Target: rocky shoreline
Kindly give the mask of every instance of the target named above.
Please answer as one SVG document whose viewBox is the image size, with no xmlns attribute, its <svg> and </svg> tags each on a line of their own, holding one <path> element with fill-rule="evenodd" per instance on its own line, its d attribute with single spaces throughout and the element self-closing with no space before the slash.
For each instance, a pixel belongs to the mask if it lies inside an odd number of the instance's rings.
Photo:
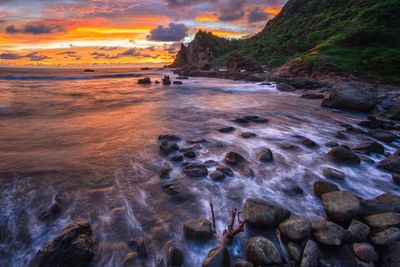
<svg viewBox="0 0 400 267">
<path fill-rule="evenodd" d="M 346 174 L 334 168 L 325 168 L 322 175 L 327 179 L 314 181 L 312 191 L 320 200 L 327 218 L 315 221 L 296 215 L 285 207 L 285 203 L 278 203 L 256 198 L 246 198 L 237 222 L 244 224 L 246 231 L 256 229 L 257 234 L 246 240 L 245 258 L 234 258 L 229 251 L 229 246 L 235 243 L 235 237 L 212 249 L 203 263 L 203 267 L 293 266 L 330 266 L 329 255 L 348 266 L 400 266 L 400 196 L 389 194 L 383 194 L 372 199 L 363 199 L 352 192 L 341 189 L 335 182 L 346 179 Z M 375 164 L 377 167 L 392 174 L 394 184 L 400 185 L 400 150 L 390 155 L 380 142 L 389 144 L 400 139 L 395 131 L 400 130 L 399 118 L 400 114 L 400 93 L 384 88 L 378 89 L 366 84 L 352 82 L 333 87 L 326 83 L 303 77 L 280 79 L 277 83 L 277 90 L 291 92 L 302 90 L 307 93 L 300 96 L 307 99 L 323 99 L 321 106 L 355 112 L 369 112 L 369 116 L 357 126 L 343 122 L 342 126 L 343 130 L 338 132 L 332 142 L 320 145 L 306 137 L 299 138 L 299 144 L 310 149 L 320 146 L 330 147 L 330 151 L 326 156 L 330 161 L 348 166 L 357 166 L 363 161 L 371 162 L 369 155 L 376 154 L 385 155 L 385 159 Z M 202 162 L 196 160 L 199 150 L 210 146 L 206 139 L 192 140 L 183 140 L 180 136 L 167 134 L 158 137 L 159 147 L 163 160 L 159 175 L 164 192 L 171 197 L 180 201 L 190 198 L 184 188 L 178 182 L 168 179 L 173 168 L 178 168 L 189 179 L 210 179 L 216 183 L 240 173 L 245 177 L 254 177 L 254 172 L 248 165 L 249 161 L 265 164 L 275 164 L 274 151 L 267 147 L 261 147 L 254 158 L 246 158 L 233 149 L 226 154 L 222 162 L 210 160 Z M 89 266 L 95 259 L 95 244 L 90 223 L 86 221 L 79 221 L 69 225 L 36 255 L 30 266 Z M 216 241 L 213 218 L 194 218 L 182 224 L 182 237 L 197 242 Z M 131 240 L 128 247 L 132 249 L 125 258 L 124 266 L 147 266 L 147 259 L 152 252 L 147 247 L 147 241 L 142 239 Z M 164 245 L 164 256 L 158 259 L 157 266 L 191 266 L 185 262 L 185 253 L 178 245 L 171 241 Z M 233 122 L 243 127 L 254 124 L 268 125 L 269 119 L 250 114 L 245 116 L 234 118 Z M 349 147 L 339 143 L 351 134 L 363 134 L 368 140 L 354 147 Z M 234 134 L 237 128 L 230 126 L 216 129 L 222 135 Z M 255 135 L 250 131 L 241 133 L 241 138 L 250 139 Z M 227 229 L 234 229 L 235 220 Z M 275 237 L 270 239 L 271 232 Z"/>
</svg>

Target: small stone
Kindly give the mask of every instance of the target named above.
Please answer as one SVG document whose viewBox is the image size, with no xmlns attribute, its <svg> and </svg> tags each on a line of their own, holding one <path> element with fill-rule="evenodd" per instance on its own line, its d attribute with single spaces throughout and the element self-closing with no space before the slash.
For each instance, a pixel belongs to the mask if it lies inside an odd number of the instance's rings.
<svg viewBox="0 0 400 267">
<path fill-rule="evenodd" d="M 392 177 L 392 179 L 395 184 L 400 186 L 400 175 L 396 174 L 393 174 Z"/>
<path fill-rule="evenodd" d="M 220 181 L 224 179 L 225 178 L 225 174 L 220 171 L 217 170 L 215 171 L 214 172 L 210 174 L 210 176 L 212 179 L 212 180 L 216 181 Z"/>
<path fill-rule="evenodd" d="M 243 259 L 237 259 L 235 262 L 234 267 L 254 267 L 254 265 L 252 263 L 247 261 Z"/>
<path fill-rule="evenodd" d="M 180 162 L 184 160 L 184 159 L 183 155 L 177 155 L 170 158 L 170 160 L 174 162 Z"/>
<path fill-rule="evenodd" d="M 213 160 L 208 160 L 204 162 L 204 165 L 208 168 L 209 168 L 213 167 L 218 166 L 218 162 Z"/>
<path fill-rule="evenodd" d="M 292 242 L 289 242 L 287 246 L 287 250 L 289 255 L 290 256 L 288 257 L 296 262 L 300 262 L 302 254 L 302 250 L 299 246 Z"/>
<path fill-rule="evenodd" d="M 227 164 L 236 166 L 237 165 L 244 163 L 245 161 L 244 157 L 239 154 L 240 153 L 232 152 L 232 151 L 227 153 L 224 159 L 224 162 Z"/>
<path fill-rule="evenodd" d="M 222 133 L 230 133 L 235 131 L 237 129 L 233 127 L 224 127 L 217 130 Z"/>
<path fill-rule="evenodd" d="M 282 261 L 281 256 L 278 250 L 274 244 L 269 240 L 263 237 L 254 237 L 249 239 L 247 243 L 245 251 L 246 255 L 246 259 L 252 263 L 257 266 L 262 266 L 274 264 L 278 264 L 280 265 Z"/>
<path fill-rule="evenodd" d="M 249 132 L 243 132 L 241 135 L 242 138 L 247 139 L 253 138 L 257 136 L 255 133 Z"/>
<path fill-rule="evenodd" d="M 319 221 L 314 223 L 313 226 L 313 232 L 316 239 L 316 240 L 322 244 L 327 245 L 333 245 L 338 246 L 343 242 L 345 235 L 345 230 L 340 226 L 332 222 L 329 222 L 325 220 L 321 220 Z"/>
<path fill-rule="evenodd" d="M 169 164 L 165 162 L 163 166 L 160 170 L 160 178 L 168 178 L 171 170 L 171 168 Z"/>
<path fill-rule="evenodd" d="M 289 218 L 280 224 L 279 225 L 279 229 L 282 234 L 287 237 L 291 240 L 301 240 L 309 237 L 310 234 L 312 229 L 312 225 L 310 221 L 303 217 L 300 217 L 294 216 Z"/>
<path fill-rule="evenodd" d="M 325 143 L 325 146 L 330 147 L 330 148 L 339 146 L 339 144 L 335 142 L 329 142 Z"/>
<path fill-rule="evenodd" d="M 250 198 L 246 200 L 244 205 L 243 212 L 244 217 L 247 221 L 249 225 L 260 227 L 271 227 L 276 226 L 284 220 L 290 216 L 290 211 L 272 203 L 270 203 L 261 199 L 254 198 Z"/>
<path fill-rule="evenodd" d="M 212 238 L 211 224 L 208 220 L 204 219 L 200 219 L 198 220 L 191 220 L 184 223 L 183 227 L 183 231 L 184 235 L 187 239 L 198 240 L 208 240 Z"/>
<path fill-rule="evenodd" d="M 361 204 L 359 200 L 355 195 L 348 191 L 335 191 L 322 195 L 323 206 L 326 214 L 329 219 L 335 222 L 340 223 L 344 223 L 349 222 L 355 218 L 358 214 L 360 212 Z"/>
<path fill-rule="evenodd" d="M 358 242 L 367 240 L 368 236 L 370 232 L 370 227 L 367 225 L 355 219 L 351 222 L 351 223 L 348 229 L 348 231 L 350 235 L 351 240 Z"/>
<path fill-rule="evenodd" d="M 400 229 L 392 227 L 393 228 L 389 228 L 381 232 L 379 232 L 375 234 L 371 237 L 372 242 L 376 245 L 387 246 L 391 245 L 398 241 L 400 241 Z"/>
<path fill-rule="evenodd" d="M 354 254 L 361 260 L 367 262 L 373 262 L 377 261 L 379 257 L 374 247 L 367 243 L 356 243 L 352 246 Z"/>
<path fill-rule="evenodd" d="M 309 94 L 305 94 L 301 95 L 301 98 L 308 99 L 324 99 L 324 95 L 323 94 L 319 94 L 307 93 Z"/>
<path fill-rule="evenodd" d="M 317 244 L 311 240 L 308 240 L 305 247 L 303 252 L 301 264 L 300 266 L 303 267 L 313 267 L 318 266 L 318 265 L 320 254 Z"/>
<path fill-rule="evenodd" d="M 184 257 L 184 255 L 182 251 L 171 243 L 169 241 L 165 247 L 165 251 L 167 262 L 167 267 L 181 267 L 183 263 Z"/>
<path fill-rule="evenodd" d="M 273 160 L 273 156 L 272 151 L 268 148 L 262 148 L 260 152 L 259 152 L 257 157 L 258 159 L 259 160 L 266 163 L 274 161 Z"/>
<path fill-rule="evenodd" d="M 206 167 L 203 164 L 191 163 L 184 167 L 183 171 L 187 176 L 192 177 L 204 177 L 208 175 L 208 171 Z"/>
<path fill-rule="evenodd" d="M 389 131 L 383 130 L 370 130 L 372 131 L 368 131 L 368 135 L 378 140 L 383 142 L 390 143 L 396 141 L 398 138 L 398 136 Z"/>
<path fill-rule="evenodd" d="M 178 150 L 179 150 L 179 148 L 177 144 L 173 142 L 167 141 L 162 141 L 159 146 L 161 154 L 166 155 L 168 155 Z"/>
<path fill-rule="evenodd" d="M 336 191 L 340 191 L 340 189 L 335 184 L 325 181 L 319 180 L 321 181 L 316 181 L 313 186 L 314 192 L 315 195 L 321 198 L 321 196 L 327 193 Z"/>
<path fill-rule="evenodd" d="M 372 215 L 365 218 L 366 223 L 373 228 L 384 229 L 391 227 L 396 227 L 400 226 L 400 213 L 387 212 L 389 213 L 384 213 L 380 214 Z"/>
<path fill-rule="evenodd" d="M 184 153 L 184 157 L 194 159 L 192 158 L 196 158 L 197 155 L 196 154 L 194 151 L 189 151 Z"/>
<path fill-rule="evenodd" d="M 331 179 L 340 180 L 344 180 L 345 176 L 345 174 L 344 173 L 332 168 L 324 168 L 323 170 L 323 174 L 326 178 Z"/>
<path fill-rule="evenodd" d="M 216 168 L 216 170 L 221 172 L 227 176 L 231 177 L 234 176 L 234 173 L 232 169 L 226 166 L 222 165 L 218 165 Z"/>
<path fill-rule="evenodd" d="M 254 177 L 254 171 L 249 167 L 245 166 L 243 167 L 239 170 L 240 174 L 246 177 Z"/>
<path fill-rule="evenodd" d="M 301 143 L 302 144 L 307 147 L 312 148 L 318 147 L 318 144 L 311 140 L 312 139 L 306 138 L 302 138 Z"/>
<path fill-rule="evenodd" d="M 360 164 L 361 162 L 360 158 L 350 149 L 347 147 L 343 146 L 333 147 L 332 149 L 328 154 L 329 158 L 333 161 L 338 163 L 349 164 L 353 165 Z"/>
<path fill-rule="evenodd" d="M 227 266 L 231 266 L 229 252 L 225 245 L 211 249 L 209 252 L 207 258 L 203 261 L 202 266 L 203 267 L 217 267 L 222 266 L 220 267 Z"/>
<path fill-rule="evenodd" d="M 235 119 L 232 121 L 238 124 L 246 124 L 250 122 L 247 118 L 243 117 L 240 117 Z"/>
<path fill-rule="evenodd" d="M 384 146 L 375 141 L 369 140 L 360 144 L 355 148 L 353 149 L 357 152 L 362 153 L 370 153 L 379 154 L 383 155 L 385 153 L 385 149 Z"/>
<path fill-rule="evenodd" d="M 338 131 L 339 132 L 336 132 L 334 136 L 339 139 L 345 140 L 346 139 L 347 139 L 346 135 L 342 132 Z"/>
<path fill-rule="evenodd" d="M 394 155 L 389 157 L 384 160 L 379 162 L 377 166 L 382 169 L 387 171 L 392 172 L 399 174 L 400 174 L 400 157 Z"/>
<path fill-rule="evenodd" d="M 279 83 L 277 86 L 277 90 L 280 91 L 287 92 L 291 92 L 296 91 L 296 88 L 290 85 L 291 84 L 283 83 Z"/>
</svg>

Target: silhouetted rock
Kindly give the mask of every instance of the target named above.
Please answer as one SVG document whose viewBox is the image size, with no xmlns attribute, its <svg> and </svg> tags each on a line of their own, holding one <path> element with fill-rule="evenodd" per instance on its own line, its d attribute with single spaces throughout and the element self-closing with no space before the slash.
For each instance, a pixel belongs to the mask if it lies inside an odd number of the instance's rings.
<svg viewBox="0 0 400 267">
<path fill-rule="evenodd" d="M 152 83 L 150 78 L 148 77 L 141 79 L 138 80 L 138 84 L 151 84 Z"/>
</svg>

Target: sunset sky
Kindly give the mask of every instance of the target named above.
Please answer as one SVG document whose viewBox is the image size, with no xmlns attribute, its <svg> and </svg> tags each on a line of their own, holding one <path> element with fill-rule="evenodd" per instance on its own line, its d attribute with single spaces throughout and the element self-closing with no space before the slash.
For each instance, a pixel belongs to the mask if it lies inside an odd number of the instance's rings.
<svg viewBox="0 0 400 267">
<path fill-rule="evenodd" d="M 0 66 L 47 65 L 93 65 L 152 63 L 167 63 L 172 60 L 181 42 L 187 43 L 193 39 L 195 33 L 200 29 L 211 31 L 217 35 L 229 38 L 240 38 L 254 34 L 263 28 L 268 20 L 274 17 L 284 4 L 285 0 L 149 0 L 145 1 L 131 0 L 0 0 Z"/>
</svg>

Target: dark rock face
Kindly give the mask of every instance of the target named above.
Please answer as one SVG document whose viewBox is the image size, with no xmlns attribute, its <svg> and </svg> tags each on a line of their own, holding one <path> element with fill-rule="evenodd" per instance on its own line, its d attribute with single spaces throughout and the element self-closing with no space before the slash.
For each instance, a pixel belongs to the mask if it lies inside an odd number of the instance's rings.
<svg viewBox="0 0 400 267">
<path fill-rule="evenodd" d="M 360 122 L 359 125 L 363 127 L 365 127 L 371 129 L 376 129 L 384 127 L 384 125 L 383 121 L 379 120 L 374 117 L 371 117 L 369 120 Z"/>
<path fill-rule="evenodd" d="M 314 223 L 313 226 L 313 232 L 316 239 L 319 243 L 326 245 L 333 245 L 337 246 L 341 245 L 344 239 L 345 235 L 345 230 L 340 226 L 332 222 L 329 222 L 325 220 L 321 220 L 319 221 Z"/>
<path fill-rule="evenodd" d="M 225 163 L 231 165 L 236 166 L 245 162 L 245 158 L 238 153 L 234 152 L 230 151 L 232 152 L 228 152 L 225 157 L 224 160 Z"/>
<path fill-rule="evenodd" d="M 251 72 L 262 72 L 262 70 L 258 63 L 254 60 L 254 59 L 237 54 L 232 54 L 228 59 L 226 65 L 227 68 L 229 72 L 237 72 L 243 70 L 245 70 Z"/>
<path fill-rule="evenodd" d="M 332 168 L 324 168 L 323 170 L 323 174 L 326 178 L 338 180 L 344 180 L 345 176 L 345 174 L 344 173 Z"/>
<path fill-rule="evenodd" d="M 357 152 L 364 153 L 371 153 L 380 154 L 384 154 L 385 152 L 384 146 L 374 141 L 370 140 L 368 140 L 359 145 L 355 148 L 353 149 Z"/>
<path fill-rule="evenodd" d="M 282 234 L 287 237 L 291 240 L 301 240 L 309 237 L 310 234 L 312 229 L 312 225 L 310 221 L 303 217 L 290 217 L 279 225 L 279 229 Z"/>
<path fill-rule="evenodd" d="M 185 66 L 189 63 L 188 60 L 188 49 L 182 42 L 180 50 L 177 55 L 174 61 L 170 66 L 170 67 L 175 68 Z"/>
<path fill-rule="evenodd" d="M 89 265 L 93 260 L 95 255 L 94 250 L 94 243 L 92 239 L 92 232 L 90 223 L 86 221 L 79 221 L 69 225 L 56 237 L 37 254 L 31 266 L 38 267 L 68 266 L 84 267 Z"/>
<path fill-rule="evenodd" d="M 152 83 L 150 78 L 148 77 L 141 79 L 138 80 L 138 84 L 151 84 Z"/>
<path fill-rule="evenodd" d="M 337 186 L 337 185 L 326 181 L 322 181 L 316 181 L 313 186 L 314 192 L 315 195 L 319 197 L 327 193 L 336 191 L 340 191 L 340 190 Z"/>
<path fill-rule="evenodd" d="M 57 202 L 52 204 L 49 207 L 39 214 L 39 220 L 44 221 L 49 220 L 58 216 L 61 212 L 61 205 Z"/>
<path fill-rule="evenodd" d="M 347 147 L 343 146 L 333 147 L 332 149 L 328 154 L 329 158 L 333 161 L 338 163 L 355 165 L 356 164 L 360 164 L 361 162 L 360 158 L 350 149 Z"/>
<path fill-rule="evenodd" d="M 391 156 L 386 159 L 378 163 L 378 167 L 387 171 L 396 173 L 400 174 L 400 157 L 396 156 Z"/>
<path fill-rule="evenodd" d="M 169 76 L 167 74 L 162 80 L 163 85 L 171 85 L 171 81 Z"/>
<path fill-rule="evenodd" d="M 203 261 L 202 266 L 205 267 L 229 267 L 231 266 L 230 262 L 230 258 L 228 249 L 224 246 L 220 246 L 212 249 L 209 252 L 207 258 Z"/>
<path fill-rule="evenodd" d="M 335 222 L 340 223 L 344 223 L 352 221 L 359 213 L 361 208 L 361 204 L 358 198 L 349 191 L 335 191 L 337 192 L 332 192 L 322 195 L 323 206 L 326 214 L 329 219 Z"/>
<path fill-rule="evenodd" d="M 292 92 L 296 91 L 296 88 L 290 85 L 291 84 L 283 83 L 279 83 L 277 86 L 277 90 L 287 92 Z"/>
<path fill-rule="evenodd" d="M 183 226 L 183 231 L 184 235 L 187 239 L 198 240 L 208 240 L 212 238 L 211 224 L 208 220 L 204 219 L 200 219 L 198 220 L 193 220 L 185 222 Z"/>
<path fill-rule="evenodd" d="M 359 221 L 354 219 L 351 223 L 348 229 L 348 231 L 350 235 L 351 240 L 358 242 L 367 240 L 368 236 L 370 232 L 370 227 L 363 223 Z"/>
<path fill-rule="evenodd" d="M 192 163 L 191 163 L 184 167 L 183 171 L 187 176 L 192 177 L 204 177 L 208 175 L 208 171 L 206 166 L 202 164 Z"/>
<path fill-rule="evenodd" d="M 273 156 L 272 151 L 268 148 L 262 148 L 258 154 L 257 158 L 261 161 L 266 163 L 274 161 L 273 160 Z"/>
<path fill-rule="evenodd" d="M 325 99 L 322 103 L 322 107 L 327 107 L 348 110 L 352 111 L 369 112 L 375 109 L 377 102 L 377 97 L 376 93 L 368 89 L 362 88 L 355 84 L 349 84 L 345 85 L 334 87 L 330 94 L 329 98 Z"/>
<path fill-rule="evenodd" d="M 260 227 L 271 227 L 276 226 L 284 220 L 290 216 L 290 211 L 272 203 L 270 203 L 261 199 L 250 198 L 246 200 L 244 205 L 243 212 L 244 217 L 248 222 L 249 225 Z"/>
<path fill-rule="evenodd" d="M 316 243 L 311 240 L 308 240 L 304 249 L 302 256 L 301 265 L 299 266 L 304 267 L 313 267 L 318 266 L 319 259 L 320 255 L 320 252 Z"/>
<path fill-rule="evenodd" d="M 269 240 L 263 237 L 254 237 L 249 239 L 246 246 L 246 256 L 247 260 L 254 264 L 256 266 L 264 266 L 269 265 L 276 264 L 280 265 L 282 261 L 281 256 L 278 250 L 274 244 Z"/>
</svg>

